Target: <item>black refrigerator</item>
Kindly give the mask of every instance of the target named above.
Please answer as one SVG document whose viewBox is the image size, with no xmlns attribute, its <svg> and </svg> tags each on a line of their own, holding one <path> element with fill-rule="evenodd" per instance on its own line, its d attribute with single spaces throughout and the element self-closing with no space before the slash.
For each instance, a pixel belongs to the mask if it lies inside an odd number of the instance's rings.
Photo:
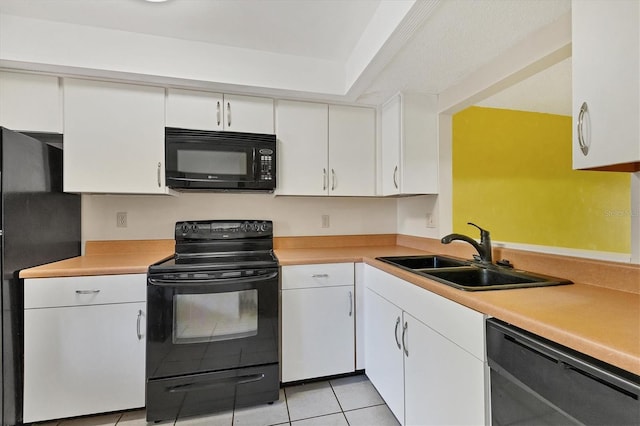
<svg viewBox="0 0 640 426">
<path fill-rule="evenodd" d="M 62 162 L 61 135 L 37 134 L 36 138 L 1 127 L 0 147 L 1 164 L 0 175 L 1 202 L 0 209 L 1 227 L 0 231 L 1 243 L 0 267 L 2 271 L 1 303 L 2 307 L 1 323 L 2 367 L 0 371 L 2 382 L 0 402 L 3 426 L 22 424 L 23 342 L 23 284 L 18 277 L 19 270 L 80 255 L 81 245 L 81 203 L 79 195 L 62 193 Z"/>
</svg>

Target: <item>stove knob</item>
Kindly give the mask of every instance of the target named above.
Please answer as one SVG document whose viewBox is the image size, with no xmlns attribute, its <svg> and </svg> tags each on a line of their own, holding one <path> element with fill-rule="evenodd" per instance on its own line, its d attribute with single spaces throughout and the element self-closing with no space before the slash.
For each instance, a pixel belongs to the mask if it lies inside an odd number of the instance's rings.
<svg viewBox="0 0 640 426">
<path fill-rule="evenodd" d="M 263 224 L 259 225 L 259 230 L 263 232 L 267 231 L 268 227 L 267 223 L 261 223 Z"/>
<path fill-rule="evenodd" d="M 187 234 L 188 233 L 190 228 L 189 224 L 185 222 L 181 225 L 180 229 L 183 234 Z"/>
</svg>

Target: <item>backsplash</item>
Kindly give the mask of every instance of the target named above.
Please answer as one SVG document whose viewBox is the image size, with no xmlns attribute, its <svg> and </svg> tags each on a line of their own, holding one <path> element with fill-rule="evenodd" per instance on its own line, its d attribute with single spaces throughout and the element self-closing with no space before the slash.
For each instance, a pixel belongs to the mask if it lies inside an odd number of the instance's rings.
<svg viewBox="0 0 640 426">
<path fill-rule="evenodd" d="M 491 237 L 497 241 L 620 253 L 629 253 L 631 236 L 630 221 L 630 174 L 572 170 L 571 148 L 572 138 L 572 117 L 564 116 L 487 108 L 472 107 L 453 116 L 453 231 L 477 237 L 477 230 L 465 224 L 472 221 L 491 231 Z"/>
<path fill-rule="evenodd" d="M 396 233 L 397 212 L 395 199 L 330 197 L 278 197 L 268 194 L 180 193 L 176 196 L 94 195 L 82 195 L 82 242 L 89 240 L 156 239 L 173 239 L 175 221 L 202 219 L 265 219 L 274 221 L 275 236 L 363 234 L 379 234 Z M 127 227 L 116 227 L 117 212 L 127 212 Z M 329 215 L 329 228 L 323 228 L 322 215 Z"/>
</svg>

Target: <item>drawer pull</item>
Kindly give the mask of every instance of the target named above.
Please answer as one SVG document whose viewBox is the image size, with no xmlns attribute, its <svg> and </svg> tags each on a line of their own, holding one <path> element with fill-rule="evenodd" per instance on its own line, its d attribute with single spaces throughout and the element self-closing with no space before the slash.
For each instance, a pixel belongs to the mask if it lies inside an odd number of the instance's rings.
<svg viewBox="0 0 640 426">
<path fill-rule="evenodd" d="M 313 273 L 312 278 L 327 278 L 330 276 L 327 274 L 314 274 Z"/>
<path fill-rule="evenodd" d="M 97 294 L 101 291 L 99 289 L 97 290 L 75 290 L 76 294 L 80 294 L 84 295 L 91 294 Z"/>
</svg>

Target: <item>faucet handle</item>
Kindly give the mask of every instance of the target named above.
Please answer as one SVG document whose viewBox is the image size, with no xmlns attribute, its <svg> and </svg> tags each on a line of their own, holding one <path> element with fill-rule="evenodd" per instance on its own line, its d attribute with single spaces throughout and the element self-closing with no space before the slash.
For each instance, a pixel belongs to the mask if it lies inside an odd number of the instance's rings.
<svg viewBox="0 0 640 426">
<path fill-rule="evenodd" d="M 475 227 L 480 230 L 481 234 L 481 240 L 484 240 L 485 238 L 489 238 L 490 232 L 473 223 L 469 222 L 467 224 Z"/>
</svg>

